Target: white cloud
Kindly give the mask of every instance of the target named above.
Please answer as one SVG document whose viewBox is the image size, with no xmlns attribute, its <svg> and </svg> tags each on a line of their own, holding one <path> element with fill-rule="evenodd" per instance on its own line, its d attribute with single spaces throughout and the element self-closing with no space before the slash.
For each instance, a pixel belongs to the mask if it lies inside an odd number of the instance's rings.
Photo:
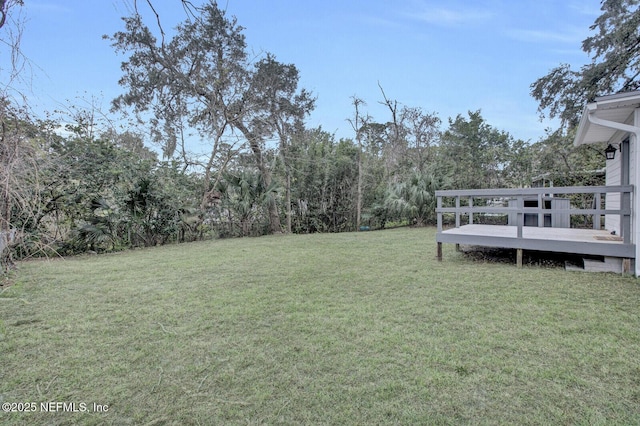
<svg viewBox="0 0 640 426">
<path fill-rule="evenodd" d="M 508 30 L 506 34 L 517 40 L 526 42 L 537 43 L 544 42 L 559 43 L 563 43 L 575 45 L 580 45 L 581 41 L 586 38 L 588 34 L 586 30 L 582 28 L 575 28 L 561 31 L 547 30 L 538 30 L 516 29 Z"/>
<path fill-rule="evenodd" d="M 32 1 L 30 2 L 25 2 L 25 7 L 34 12 L 39 13 L 47 14 L 54 13 L 63 13 L 72 12 L 69 8 L 58 4 L 54 2 L 36 2 Z"/>
<path fill-rule="evenodd" d="M 467 7 L 461 5 L 458 7 L 445 7 L 426 2 L 416 3 L 413 11 L 407 12 L 404 14 L 410 18 L 433 24 L 447 26 L 452 26 L 477 22 L 482 22 L 492 18 L 495 14 L 488 10 Z"/>
<path fill-rule="evenodd" d="M 588 16 L 596 18 L 602 14 L 600 7 L 596 4 L 600 2 L 595 3 L 580 1 L 578 2 L 573 2 L 569 4 L 569 8 L 579 14 Z"/>
<path fill-rule="evenodd" d="M 401 28 L 403 27 L 401 23 L 387 18 L 378 17 L 374 16 L 361 16 L 357 18 L 366 24 L 379 27 L 388 28 Z"/>
</svg>

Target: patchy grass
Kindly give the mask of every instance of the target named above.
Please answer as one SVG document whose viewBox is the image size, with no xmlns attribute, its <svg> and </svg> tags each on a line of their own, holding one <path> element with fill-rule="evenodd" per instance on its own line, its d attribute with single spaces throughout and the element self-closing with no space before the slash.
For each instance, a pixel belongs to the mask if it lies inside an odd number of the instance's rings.
<svg viewBox="0 0 640 426">
<path fill-rule="evenodd" d="M 511 264 L 472 261 L 445 245 L 444 262 L 435 261 L 435 229 L 403 229 L 388 231 L 225 240 L 171 246 L 99 256 L 22 263 L 16 283 L 0 293 L 0 401 L 7 403 L 37 403 L 37 413 L 0 413 L 3 424 L 340 424 L 640 424 L 640 287 L 634 278 L 616 275 L 567 272 L 558 268 L 526 267 L 520 271 Z M 41 412 L 41 402 L 76 403 L 76 407 L 53 405 L 58 411 L 74 408 L 79 412 Z M 109 407 L 105 413 L 94 412 L 94 403 Z"/>
</svg>

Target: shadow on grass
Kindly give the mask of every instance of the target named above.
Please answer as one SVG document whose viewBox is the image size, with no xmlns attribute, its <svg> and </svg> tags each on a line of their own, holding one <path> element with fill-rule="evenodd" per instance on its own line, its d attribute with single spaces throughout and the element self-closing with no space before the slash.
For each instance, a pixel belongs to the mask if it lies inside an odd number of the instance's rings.
<svg viewBox="0 0 640 426">
<path fill-rule="evenodd" d="M 577 266 L 582 265 L 584 256 L 574 254 L 525 250 L 523 254 L 523 265 L 547 268 L 559 268 L 564 269 L 567 264 Z M 485 263 L 516 264 L 516 250 L 514 249 L 460 245 L 461 252 L 466 259 L 471 261 Z"/>
</svg>

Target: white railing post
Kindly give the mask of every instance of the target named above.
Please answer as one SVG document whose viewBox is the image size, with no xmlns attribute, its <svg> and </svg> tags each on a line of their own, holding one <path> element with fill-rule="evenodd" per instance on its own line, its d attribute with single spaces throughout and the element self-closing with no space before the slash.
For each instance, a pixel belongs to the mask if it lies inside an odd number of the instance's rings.
<svg viewBox="0 0 640 426">
<path fill-rule="evenodd" d="M 620 219 L 621 221 L 621 227 L 623 240 L 624 244 L 631 244 L 631 216 L 630 212 L 631 208 L 631 192 L 626 191 L 621 194 L 622 198 L 621 215 Z"/>
<path fill-rule="evenodd" d="M 545 226 L 544 221 L 544 212 L 539 210 L 538 213 L 537 217 L 538 227 L 543 227 Z M 537 205 L 538 209 L 543 209 L 544 207 L 544 198 L 542 193 L 538 193 L 538 198 Z"/>
<path fill-rule="evenodd" d="M 594 201 L 596 212 L 594 216 L 593 223 L 593 227 L 596 231 L 601 229 L 601 192 L 600 194 L 599 192 L 594 194 Z"/>
<path fill-rule="evenodd" d="M 441 211 L 440 210 L 442 207 L 442 196 L 437 196 L 437 232 L 442 232 L 443 228 L 443 215 Z"/>
<path fill-rule="evenodd" d="M 522 195 L 518 195 L 516 199 L 517 199 L 517 237 L 518 239 L 522 239 L 523 235 L 524 217 L 524 198 Z"/>
</svg>

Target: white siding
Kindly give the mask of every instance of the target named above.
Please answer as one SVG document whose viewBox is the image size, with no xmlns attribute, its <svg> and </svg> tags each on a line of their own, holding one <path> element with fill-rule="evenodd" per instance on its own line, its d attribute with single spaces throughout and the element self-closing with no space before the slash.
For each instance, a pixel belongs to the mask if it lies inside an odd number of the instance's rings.
<svg viewBox="0 0 640 426">
<path fill-rule="evenodd" d="M 622 153 L 618 150 L 614 160 L 606 160 L 606 185 L 622 185 L 622 162 L 624 157 L 629 159 L 629 183 L 636 185 L 637 170 L 636 158 L 637 142 L 633 136 L 625 132 L 617 132 L 609 142 L 613 144 L 617 149 L 621 146 L 623 140 L 629 138 L 629 153 Z M 620 215 L 605 215 L 605 229 L 611 232 L 615 231 L 617 235 L 621 234 Z M 606 209 L 619 209 L 621 206 L 621 198 L 620 194 L 606 194 Z M 637 108 L 625 123 L 626 124 L 638 126 L 640 123 L 640 110 Z M 636 218 L 632 216 L 631 227 L 632 242 L 635 242 L 634 233 Z M 633 195 L 632 195 L 631 205 L 634 206 Z"/>
<path fill-rule="evenodd" d="M 630 135 L 629 140 L 629 146 L 630 150 L 629 157 L 629 184 L 635 185 L 634 191 L 631 195 L 631 199 L 630 201 L 632 210 L 631 225 L 631 242 L 636 244 L 635 232 L 636 222 L 637 218 L 635 217 L 636 213 L 635 200 L 634 200 L 638 186 L 637 180 L 638 176 L 637 171 L 637 165 L 635 160 L 637 155 L 638 146 L 638 142 L 635 136 Z M 636 127 L 639 123 L 635 123 Z M 637 109 L 635 115 L 637 115 Z"/>
<path fill-rule="evenodd" d="M 629 149 L 631 156 L 629 162 L 631 163 L 629 169 L 629 183 L 635 186 L 631 198 L 631 242 L 636 245 L 636 258 L 635 273 L 636 277 L 640 276 L 640 235 L 638 235 L 638 214 L 640 213 L 638 210 L 638 202 L 640 198 L 638 198 L 638 178 L 640 178 L 640 172 L 638 169 L 639 165 L 638 165 L 640 150 L 640 135 L 630 135 L 630 149 Z M 640 108 L 637 108 L 632 115 L 633 119 L 633 125 L 640 128 Z"/>
<path fill-rule="evenodd" d="M 614 160 L 606 160 L 606 186 L 622 185 L 622 159 L 623 155 L 618 150 Z M 620 215 L 605 215 L 605 229 L 618 235 L 621 233 L 620 224 Z M 621 198 L 620 194 L 614 193 L 606 193 L 606 209 L 619 209 L 621 205 Z M 625 153 L 625 155 L 629 155 L 629 153 Z"/>
</svg>

